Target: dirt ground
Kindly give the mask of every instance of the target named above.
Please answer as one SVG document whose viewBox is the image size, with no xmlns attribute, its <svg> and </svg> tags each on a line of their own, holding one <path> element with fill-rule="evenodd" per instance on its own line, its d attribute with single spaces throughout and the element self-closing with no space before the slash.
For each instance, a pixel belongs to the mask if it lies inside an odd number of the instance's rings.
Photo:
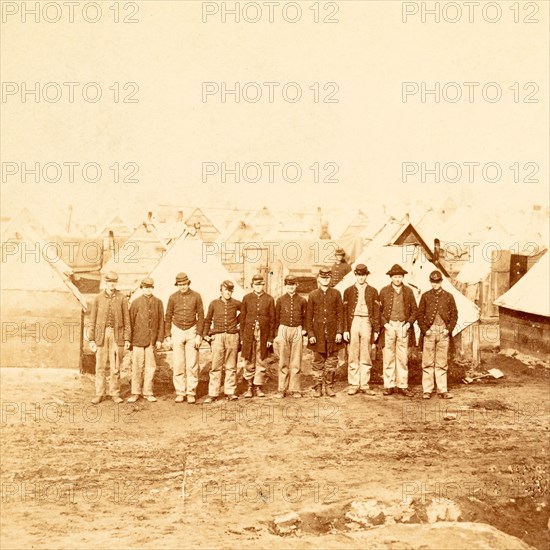
<svg viewBox="0 0 550 550">
<path fill-rule="evenodd" d="M 310 396 L 311 377 L 303 377 L 304 398 L 275 400 L 275 364 L 271 368 L 266 398 L 200 405 L 207 392 L 207 373 L 201 376 L 198 405 L 175 404 L 169 369 L 160 368 L 156 381 L 157 403 L 115 404 L 109 400 L 97 406 L 88 403 L 93 394 L 93 376 L 52 369 L 2 369 L 2 548 L 291 548 L 365 548 L 366 540 L 352 536 L 365 527 L 348 520 L 352 502 L 374 500 L 395 504 L 413 500 L 416 506 L 425 502 L 454 502 L 460 510 L 459 522 L 486 523 L 541 550 L 549 547 L 549 369 L 534 368 L 495 353 L 485 353 L 482 368 L 499 367 L 506 375 L 500 380 L 485 379 L 468 386 L 459 382 L 464 373 L 458 365 L 451 379 L 452 401 L 421 399 L 418 366 L 410 369 L 415 397 L 382 396 L 379 367 L 374 377 L 376 396 L 347 396 L 345 374 L 340 372 L 336 397 L 316 399 Z M 300 529 L 282 537 L 274 529 L 273 518 L 294 511 L 301 517 Z M 418 541 L 418 547 L 395 534 L 384 548 L 434 548 L 453 547 Z M 427 524 L 424 507 L 413 521 Z M 123 396 L 130 394 L 127 372 L 123 380 Z"/>
</svg>

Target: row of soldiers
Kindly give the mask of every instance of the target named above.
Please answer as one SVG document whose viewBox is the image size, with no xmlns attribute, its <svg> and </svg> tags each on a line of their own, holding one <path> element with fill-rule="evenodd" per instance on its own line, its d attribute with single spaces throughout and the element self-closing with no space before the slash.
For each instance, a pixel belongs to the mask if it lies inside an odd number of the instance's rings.
<svg viewBox="0 0 550 550">
<path fill-rule="evenodd" d="M 154 402 L 153 383 L 156 366 L 154 350 L 160 349 L 164 340 L 167 348 L 172 349 L 173 383 L 177 402 L 195 403 L 199 368 L 199 349 L 203 340 L 211 343 L 212 357 L 208 395 L 203 402 L 211 403 L 220 397 L 223 377 L 223 392 L 228 400 L 237 400 L 237 358 L 240 350 L 244 362 L 245 398 L 264 397 L 263 387 L 266 375 L 266 360 L 275 342 L 278 346 L 279 368 L 277 397 L 302 397 L 301 370 L 304 344 L 313 352 L 313 396 L 335 396 L 334 385 L 339 352 L 347 345 L 349 396 L 362 392 L 368 395 L 375 395 L 369 385 L 372 362 L 373 343 L 382 338 L 384 395 L 395 393 L 412 396 L 408 386 L 408 339 L 414 339 L 413 323 L 418 322 L 423 338 L 422 371 L 423 398 L 429 399 L 435 389 L 441 398 L 451 398 L 447 385 L 449 339 L 456 324 L 458 315 L 453 295 L 441 288 L 442 274 L 437 269 L 429 275 L 432 289 L 422 295 L 418 307 L 411 288 L 403 283 L 407 271 L 396 263 L 387 273 L 391 282 L 379 292 L 367 283 L 369 271 L 366 265 L 358 264 L 354 271 L 356 282 L 345 290 L 343 296 L 332 286 L 333 276 L 331 268 L 320 268 L 317 277 L 318 288 L 310 292 L 307 300 L 298 294 L 296 277 L 289 275 L 284 278 L 285 293 L 276 300 L 265 292 L 265 281 L 262 275 L 254 275 L 251 282 L 252 290 L 240 301 L 233 298 L 234 284 L 229 280 L 221 282 L 220 297 L 210 303 L 205 318 L 202 297 L 190 288 L 191 282 L 186 273 L 177 273 L 175 283 L 178 290 L 170 296 L 165 314 L 162 301 L 153 295 L 154 281 L 148 277 L 141 282 L 142 294 L 129 307 L 126 299 L 116 288 L 118 277 L 113 271 L 106 274 L 106 288 L 95 297 L 91 312 L 90 349 L 97 354 L 94 404 L 101 402 L 106 393 L 107 361 L 110 368 L 110 395 L 115 402 L 120 403 L 120 365 L 124 349 L 132 349 L 131 403 L 142 397 Z"/>
</svg>

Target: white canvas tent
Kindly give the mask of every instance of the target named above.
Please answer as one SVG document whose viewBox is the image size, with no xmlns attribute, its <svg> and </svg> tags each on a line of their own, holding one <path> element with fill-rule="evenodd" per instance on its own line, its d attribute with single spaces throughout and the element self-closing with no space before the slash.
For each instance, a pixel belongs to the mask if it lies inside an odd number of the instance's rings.
<svg viewBox="0 0 550 550">
<path fill-rule="evenodd" d="M 513 286 L 495 301 L 495 305 L 499 306 L 500 344 L 501 351 L 514 350 L 527 355 L 536 357 L 548 362 L 550 349 L 550 287 L 549 283 L 550 269 L 550 253 L 546 252 L 532 268 Z"/>
<path fill-rule="evenodd" d="M 546 317 L 550 317 L 550 286 L 549 282 L 550 272 L 550 253 L 546 252 L 530 270 L 512 287 L 495 301 L 495 305 L 517 311 Z"/>
<path fill-rule="evenodd" d="M 225 280 L 231 280 L 235 285 L 233 296 L 236 299 L 241 300 L 244 295 L 244 291 L 222 264 L 218 255 L 214 253 L 216 247 L 188 234 L 183 234 L 174 244 L 156 266 L 148 275 L 155 280 L 155 287 L 154 294 L 161 299 L 166 307 L 170 295 L 176 292 L 175 277 L 178 272 L 185 272 L 191 280 L 191 288 L 201 294 L 205 310 L 210 302 L 220 296 L 220 284 Z"/>
<path fill-rule="evenodd" d="M 39 367 L 78 368 L 80 364 L 80 348 L 82 328 L 81 313 L 87 309 L 86 300 L 71 281 L 72 270 L 59 258 L 55 256 L 55 249 L 34 236 L 32 229 L 20 227 L 17 239 L 11 238 L 2 242 L 2 276 L 0 286 L 2 297 L 1 319 L 2 329 L 1 364 L 5 367 Z"/>
</svg>

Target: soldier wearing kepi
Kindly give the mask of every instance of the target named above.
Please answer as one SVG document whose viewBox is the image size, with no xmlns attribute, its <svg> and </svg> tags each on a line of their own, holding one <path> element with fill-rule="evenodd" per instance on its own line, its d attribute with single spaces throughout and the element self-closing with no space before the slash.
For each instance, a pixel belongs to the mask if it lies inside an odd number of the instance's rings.
<svg viewBox="0 0 550 550">
<path fill-rule="evenodd" d="M 345 342 L 349 342 L 348 351 L 349 358 L 348 363 L 348 380 L 349 384 L 348 395 L 355 395 L 360 391 L 370 395 L 376 395 L 369 387 L 370 373 L 372 367 L 371 350 L 372 339 L 376 340 L 380 331 L 380 319 L 379 298 L 377 290 L 373 287 L 367 284 L 366 280 L 369 273 L 367 266 L 363 264 L 358 264 L 354 271 L 357 283 L 344 290 L 343 306 L 344 316 L 344 332 L 343 337 Z"/>
<path fill-rule="evenodd" d="M 279 371 L 278 392 L 275 397 L 283 398 L 288 391 L 296 398 L 301 398 L 301 382 L 300 378 L 303 344 L 303 337 L 308 333 L 304 330 L 307 310 L 307 303 L 306 299 L 297 294 L 297 281 L 293 275 L 287 275 L 284 280 L 286 293 L 277 299 L 275 310 L 275 325 L 277 329 L 277 340 L 279 344 Z"/>
<path fill-rule="evenodd" d="M 331 270 L 331 287 L 335 287 L 352 269 L 345 259 L 345 251 L 341 248 L 337 248 L 335 252 L 335 263 Z"/>
<path fill-rule="evenodd" d="M 198 359 L 204 323 L 204 312 L 202 299 L 199 293 L 190 289 L 191 281 L 185 273 L 177 273 L 175 284 L 179 290 L 170 296 L 167 306 L 165 318 L 165 327 L 166 341 L 169 347 L 173 344 L 173 382 L 176 392 L 175 402 L 183 402 L 187 396 L 187 402 L 191 404 L 196 402 L 196 390 L 198 383 Z"/>
<path fill-rule="evenodd" d="M 319 288 L 309 293 L 306 320 L 306 328 L 309 339 L 308 348 L 312 350 L 314 354 L 312 367 L 314 382 L 314 397 L 321 397 L 324 384 L 326 396 L 334 397 L 335 393 L 333 388 L 338 359 L 338 352 L 342 345 L 343 319 L 343 308 L 342 299 L 339 291 L 330 287 L 331 279 L 331 268 L 321 268 L 317 278 Z"/>
<path fill-rule="evenodd" d="M 210 342 L 212 351 L 212 364 L 210 372 L 208 396 L 203 403 L 210 403 L 216 400 L 219 396 L 221 388 L 222 370 L 225 370 L 224 392 L 228 400 L 238 399 L 235 394 L 236 386 L 237 361 L 239 345 L 239 316 L 241 308 L 241 302 L 231 297 L 234 290 L 234 284 L 231 280 L 222 281 L 220 288 L 221 297 L 210 303 L 205 321 L 203 336 L 206 341 Z"/>
<path fill-rule="evenodd" d="M 154 349 L 160 350 L 164 335 L 164 308 L 161 300 L 153 296 L 154 280 L 148 276 L 141 282 L 142 295 L 134 300 L 130 307 L 130 320 L 132 331 L 132 367 L 131 390 L 132 394 L 128 402 L 136 402 L 142 394 L 147 401 L 153 402 L 157 401 L 153 393 L 153 381 L 156 368 Z"/>
<path fill-rule="evenodd" d="M 452 294 L 442 289 L 441 284 L 443 278 L 440 271 L 436 270 L 431 273 L 429 279 L 433 288 L 422 295 L 418 310 L 418 323 L 424 338 L 423 346 L 422 361 L 423 376 L 422 381 L 424 399 L 429 399 L 434 389 L 434 377 L 438 395 L 442 398 L 451 399 L 452 395 L 448 393 L 447 387 L 448 354 L 450 337 L 458 319 L 458 313 L 455 301 Z"/>
<path fill-rule="evenodd" d="M 94 297 L 91 310 L 90 319 L 89 345 L 92 352 L 97 353 L 96 360 L 95 389 L 96 394 L 91 402 L 95 404 L 100 403 L 105 395 L 106 364 L 109 360 L 110 370 L 109 382 L 111 399 L 116 403 L 124 402 L 120 395 L 120 364 L 122 360 L 124 350 L 128 350 L 130 346 L 131 330 L 127 299 L 116 288 L 118 277 L 117 273 L 110 271 L 105 276 L 106 285 L 104 290 Z"/>
<path fill-rule="evenodd" d="M 265 361 L 269 351 L 272 347 L 275 334 L 275 306 L 274 299 L 264 291 L 265 283 L 263 276 L 255 274 L 252 279 L 252 285 L 253 291 L 244 296 L 241 307 L 240 334 L 242 350 L 241 355 L 245 359 L 244 378 L 247 383 L 247 389 L 244 395 L 245 398 L 252 398 L 255 389 L 256 396 L 261 397 L 265 396 L 261 388 L 264 382 L 266 368 Z"/>
<path fill-rule="evenodd" d="M 395 391 L 411 398 L 412 394 L 408 389 L 408 352 L 409 334 L 416 319 L 417 311 L 416 301 L 412 289 L 403 284 L 403 278 L 407 271 L 395 263 L 387 273 L 391 278 L 391 284 L 381 289 L 380 293 L 381 315 L 381 320 L 384 330 L 383 364 L 384 388 L 383 395 L 389 395 Z"/>
</svg>

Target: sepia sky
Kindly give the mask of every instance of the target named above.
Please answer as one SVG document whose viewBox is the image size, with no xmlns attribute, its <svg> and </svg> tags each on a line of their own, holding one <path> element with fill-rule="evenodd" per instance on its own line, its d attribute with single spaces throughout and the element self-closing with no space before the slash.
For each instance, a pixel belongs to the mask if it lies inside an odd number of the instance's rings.
<svg viewBox="0 0 550 550">
<path fill-rule="evenodd" d="M 26 204 L 43 216 L 54 218 L 72 203 L 78 216 L 92 222 L 106 207 L 145 209 L 154 203 L 171 201 L 201 206 L 234 205 L 246 208 L 302 209 L 316 206 L 369 209 L 369 205 L 420 200 L 428 204 L 446 196 L 492 209 L 497 202 L 510 204 L 511 211 L 524 205 L 548 203 L 549 2 L 531 2 L 538 10 L 533 16 L 522 1 L 514 12 L 511 2 L 493 2 L 501 7 L 500 20 L 496 9 L 468 13 L 463 1 L 461 19 L 451 10 L 422 19 L 423 2 L 376 1 L 300 2 L 301 16 L 294 23 L 284 20 L 299 17 L 295 7 L 284 1 L 272 6 L 272 23 L 267 4 L 257 1 L 236 23 L 234 15 L 221 13 L 236 2 L 163 1 L 99 2 L 102 11 L 96 23 L 96 11 L 76 6 L 72 23 L 63 2 L 51 2 L 47 13 L 23 15 L 23 2 L 3 2 L 1 43 L 2 111 L 1 146 L 3 216 Z M 222 182 L 223 162 L 228 170 L 251 163 L 238 184 L 230 172 Z M 23 162 L 31 170 L 39 162 L 39 183 L 29 173 L 23 182 Z M 221 87 L 234 88 L 240 86 L 239 103 L 232 94 L 222 96 Z M 64 163 L 75 163 L 73 182 Z M 420 92 L 439 88 L 439 97 Z M 439 161 L 439 181 L 431 172 Z M 39 85 L 39 98 L 27 91 Z M 96 165 L 102 176 L 94 183 Z M 302 98 L 292 102 L 298 89 Z M 87 162 L 91 172 L 81 172 Z"/>
</svg>

